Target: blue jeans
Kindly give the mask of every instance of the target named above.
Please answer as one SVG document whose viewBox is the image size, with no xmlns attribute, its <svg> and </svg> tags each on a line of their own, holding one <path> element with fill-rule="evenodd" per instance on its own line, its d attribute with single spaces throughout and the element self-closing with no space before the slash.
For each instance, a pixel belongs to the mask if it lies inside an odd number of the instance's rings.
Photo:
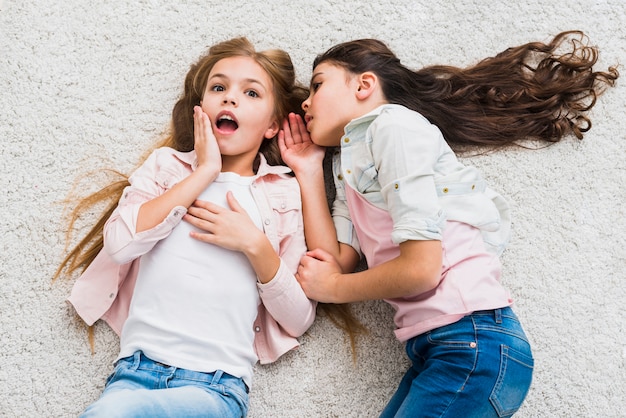
<svg viewBox="0 0 626 418">
<path fill-rule="evenodd" d="M 510 417 L 518 410 L 527 394 L 531 383 L 534 364 L 530 345 L 515 313 L 509 307 L 492 310 L 475 312 L 452 324 L 438 328 L 408 340 L 405 349 L 413 366 L 407 371 L 394 395 L 382 413 L 380 418 L 399 417 L 455 417 L 472 418 Z"/>
<path fill-rule="evenodd" d="M 248 399 L 247 388 L 242 380 L 218 370 L 213 373 L 204 373 L 187 370 L 165 365 L 151 360 L 138 351 L 132 356 L 121 359 L 116 363 L 114 372 L 108 379 L 101 397 L 84 411 L 81 417 L 233 417 L 245 417 L 248 410 Z"/>
</svg>

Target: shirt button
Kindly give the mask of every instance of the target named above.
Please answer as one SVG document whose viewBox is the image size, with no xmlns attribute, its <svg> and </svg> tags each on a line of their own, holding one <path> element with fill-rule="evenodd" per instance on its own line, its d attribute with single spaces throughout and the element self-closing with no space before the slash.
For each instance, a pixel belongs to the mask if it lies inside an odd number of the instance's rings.
<svg viewBox="0 0 626 418">
<path fill-rule="evenodd" d="M 271 221 L 269 219 L 265 219 L 264 223 L 266 224 L 264 225 L 269 225 Z"/>
<path fill-rule="evenodd" d="M 349 143 L 350 141 L 351 140 L 347 137 L 345 138 L 344 139 L 344 143 Z"/>
<path fill-rule="evenodd" d="M 282 209 L 285 209 L 286 208 L 286 204 L 284 203 L 282 203 L 281 206 Z"/>
<path fill-rule="evenodd" d="M 351 174 L 351 170 L 349 169 L 347 169 L 346 172 L 347 174 Z"/>
<path fill-rule="evenodd" d="M 260 332 L 261 329 L 260 326 L 255 326 L 254 330 L 256 331 L 254 332 Z"/>
<path fill-rule="evenodd" d="M 113 298 L 115 295 L 115 293 L 110 293 L 109 298 Z"/>
<path fill-rule="evenodd" d="M 470 348 L 476 348 L 477 344 L 474 342 L 472 342 L 469 344 Z"/>
<path fill-rule="evenodd" d="M 343 175 L 341 174 L 339 174 L 338 177 L 339 180 L 343 180 Z"/>
</svg>

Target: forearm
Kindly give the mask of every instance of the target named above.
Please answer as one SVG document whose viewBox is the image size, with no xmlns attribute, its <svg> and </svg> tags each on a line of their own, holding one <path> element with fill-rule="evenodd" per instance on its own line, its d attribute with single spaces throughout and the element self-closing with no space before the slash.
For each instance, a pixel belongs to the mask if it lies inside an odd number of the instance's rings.
<svg viewBox="0 0 626 418">
<path fill-rule="evenodd" d="M 335 286 L 335 298 L 334 303 L 345 303 L 368 300 L 387 299 L 421 294 L 435 288 L 441 280 L 441 245 L 439 241 L 411 241 L 401 244 L 401 255 L 389 261 L 372 268 L 356 273 L 342 274 L 337 276 Z"/>
<path fill-rule="evenodd" d="M 304 175 L 297 176 L 300 185 L 302 197 L 304 226 L 307 248 L 312 249 L 323 249 L 333 256 L 340 264 L 344 271 L 352 271 L 358 261 L 358 254 L 353 250 L 347 246 L 341 246 L 337 239 L 337 234 L 328 205 L 325 186 L 323 169 L 320 167 L 319 171 L 308 173 Z"/>
<path fill-rule="evenodd" d="M 211 169 L 203 169 L 199 167 L 197 170 L 163 194 L 142 204 L 137 215 L 136 230 L 137 233 L 153 228 L 164 220 L 174 207 L 181 206 L 188 208 L 205 189 L 209 184 L 213 182 L 219 173 Z"/>
<path fill-rule="evenodd" d="M 276 253 L 269 240 L 261 230 L 254 237 L 250 237 L 249 244 L 243 251 L 250 262 L 255 272 L 260 283 L 264 284 L 270 282 L 275 277 L 280 265 L 280 258 Z"/>
</svg>

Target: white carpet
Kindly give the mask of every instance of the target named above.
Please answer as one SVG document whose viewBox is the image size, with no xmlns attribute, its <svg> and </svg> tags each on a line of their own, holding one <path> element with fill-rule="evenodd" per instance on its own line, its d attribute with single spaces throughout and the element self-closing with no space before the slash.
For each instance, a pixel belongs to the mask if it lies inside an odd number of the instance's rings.
<svg viewBox="0 0 626 418">
<path fill-rule="evenodd" d="M 0 228 L 1 244 L 0 289 L 0 417 L 73 417 L 99 396 L 118 349 L 118 340 L 105 324 L 96 326 L 96 354 L 90 355 L 86 330 L 65 303 L 73 279 L 50 283 L 63 251 L 65 224 L 60 221 L 64 199 L 76 178 L 97 167 L 129 171 L 166 125 L 188 67 L 210 44 L 235 36 L 247 35 L 259 48 L 280 47 L 291 53 L 302 81 L 308 82 L 313 57 L 338 42 L 361 37 L 382 38 L 411 68 L 434 63 L 465 65 L 519 43 L 548 39 L 561 30 L 583 29 L 601 49 L 601 69 L 626 62 L 626 6 L 623 0 L 501 1 L 478 0 L 438 1 L 428 0 L 378 1 L 301 0 L 235 1 L 110 0 L 101 2 L 73 0 L 0 0 L 0 173 L 2 181 Z M 618 417 L 626 415 L 626 334 L 625 330 L 626 272 L 626 83 L 621 78 L 592 111 L 593 128 L 581 143 L 573 138 L 542 151 L 510 151 L 473 159 L 493 186 L 511 201 L 514 219 L 512 243 L 503 258 L 504 282 L 516 300 L 516 308 L 534 345 L 536 368 L 533 387 L 518 417 Z M 302 347 L 269 367 L 257 367 L 251 398 L 251 417 L 375 417 L 389 398 L 407 363 L 401 346 L 392 335 L 391 311 L 384 303 L 361 303 L 357 311 L 372 333 L 360 343 L 358 363 L 352 364 L 347 341 L 327 320 L 321 317 L 302 339 Z"/>
</svg>

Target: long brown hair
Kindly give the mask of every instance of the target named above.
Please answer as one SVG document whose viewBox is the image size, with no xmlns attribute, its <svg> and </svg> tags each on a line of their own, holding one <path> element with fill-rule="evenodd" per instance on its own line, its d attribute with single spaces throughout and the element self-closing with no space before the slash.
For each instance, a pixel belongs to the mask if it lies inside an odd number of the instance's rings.
<svg viewBox="0 0 626 418">
<path fill-rule="evenodd" d="M 591 121 L 584 113 L 594 106 L 597 98 L 607 86 L 613 86 L 619 75 L 616 67 L 610 67 L 606 72 L 592 70 L 598 59 L 598 48 L 589 45 L 586 35 L 580 31 L 567 31 L 558 34 L 549 43 L 533 42 L 511 48 L 466 68 L 443 65 L 433 65 L 414 71 L 404 66 L 392 51 L 381 41 L 373 39 L 361 39 L 336 45 L 315 59 L 313 68 L 326 61 L 339 66 L 354 74 L 370 71 L 379 77 L 384 95 L 388 102 L 403 105 L 422 114 L 440 129 L 449 144 L 458 151 L 465 150 L 470 146 L 484 146 L 496 148 L 513 144 L 519 144 L 519 140 L 532 139 L 556 143 L 570 133 L 580 139 L 591 127 Z"/>
<path fill-rule="evenodd" d="M 402 105 L 420 113 L 439 128 L 452 148 L 462 152 L 477 148 L 500 148 L 510 145 L 523 145 L 519 141 L 532 138 L 554 144 L 570 133 L 580 139 L 591 127 L 591 121 L 585 113 L 593 107 L 598 96 L 608 87 L 613 86 L 619 75 L 615 66 L 604 72 L 592 70 L 598 59 L 598 48 L 588 45 L 586 36 L 580 31 L 568 31 L 557 34 L 549 43 L 533 42 L 511 48 L 466 68 L 443 65 L 433 65 L 414 71 L 404 66 L 393 52 L 381 41 L 374 39 L 361 39 L 338 44 L 315 58 L 313 69 L 324 61 L 341 67 L 353 74 L 372 72 L 378 76 L 387 102 Z M 354 336 L 348 330 L 354 348 Z"/>
<path fill-rule="evenodd" d="M 222 42 L 213 46 L 191 66 L 185 78 L 182 96 L 174 105 L 169 133 L 155 147 L 167 146 L 183 152 L 194 150 L 193 115 L 193 107 L 200 104 L 210 72 L 215 64 L 224 58 L 245 56 L 254 59 L 268 74 L 272 80 L 275 100 L 275 116 L 278 121 L 285 119 L 290 112 L 302 114 L 301 104 L 308 96 L 308 90 L 297 83 L 293 64 L 288 53 L 282 50 L 274 49 L 257 52 L 252 44 L 244 36 Z M 115 209 L 125 187 L 129 185 L 128 176 L 115 170 L 106 170 L 117 178 L 102 189 L 79 200 L 70 213 L 66 241 L 70 242 L 72 233 L 79 219 L 91 209 L 105 203 L 105 208 L 98 220 L 82 239 L 68 251 L 53 276 L 53 281 L 65 274 L 70 275 L 78 271 L 82 272 L 89 266 L 103 247 L 103 235 L 104 225 Z M 348 333 L 353 353 L 355 353 L 355 339 L 364 329 L 351 313 L 349 305 L 319 304 L 321 310 L 326 313 L 333 323 Z M 270 165 L 283 165 L 276 137 L 263 141 L 259 151 L 267 160 Z M 90 341 L 93 349 L 93 336 L 90 327 Z M 257 170 L 259 161 L 258 157 L 254 165 Z"/>
</svg>

